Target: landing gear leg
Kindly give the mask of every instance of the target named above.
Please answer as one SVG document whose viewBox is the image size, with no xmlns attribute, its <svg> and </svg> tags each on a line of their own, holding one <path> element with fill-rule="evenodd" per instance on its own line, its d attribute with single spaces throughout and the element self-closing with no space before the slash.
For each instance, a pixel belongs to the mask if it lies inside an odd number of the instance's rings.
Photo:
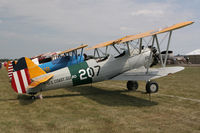
<svg viewBox="0 0 200 133">
<path fill-rule="evenodd" d="M 38 95 L 39 100 L 40 99 L 43 99 L 43 97 L 41 93 L 40 95 Z"/>
<path fill-rule="evenodd" d="M 43 99 L 43 98 L 42 94 L 38 94 L 40 95 L 35 96 L 35 98 L 39 99 Z"/>
<path fill-rule="evenodd" d="M 136 91 L 138 88 L 138 82 L 136 81 L 128 81 L 127 84 L 127 89 L 130 91 Z"/>
</svg>

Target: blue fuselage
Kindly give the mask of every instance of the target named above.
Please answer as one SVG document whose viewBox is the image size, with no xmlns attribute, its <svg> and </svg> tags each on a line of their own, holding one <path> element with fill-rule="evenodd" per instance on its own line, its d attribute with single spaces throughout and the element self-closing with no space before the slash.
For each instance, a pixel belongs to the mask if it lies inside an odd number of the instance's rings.
<svg viewBox="0 0 200 133">
<path fill-rule="evenodd" d="M 45 63 L 39 65 L 40 69 L 41 68 L 48 73 L 49 72 L 51 72 L 62 68 L 76 64 L 77 64 L 84 61 L 84 57 L 82 56 L 76 56 L 78 57 L 74 56 L 62 56 L 64 57 L 60 57 L 52 61 Z"/>
</svg>

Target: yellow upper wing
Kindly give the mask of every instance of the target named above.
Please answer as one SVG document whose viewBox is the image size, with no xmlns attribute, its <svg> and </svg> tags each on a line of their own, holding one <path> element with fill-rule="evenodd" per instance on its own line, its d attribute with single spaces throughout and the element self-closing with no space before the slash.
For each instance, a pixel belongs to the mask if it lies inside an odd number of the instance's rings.
<svg viewBox="0 0 200 133">
<path fill-rule="evenodd" d="M 108 46 L 114 43 L 115 41 L 116 40 L 112 40 L 110 41 L 109 41 L 102 43 L 96 45 L 90 48 L 85 49 L 87 50 L 94 49 L 103 47 Z"/>
<path fill-rule="evenodd" d="M 63 51 L 58 54 L 59 55 L 66 53 L 72 52 L 72 51 L 76 50 L 87 47 L 89 45 L 85 44 L 80 46 L 79 47 L 73 48 Z"/>
<path fill-rule="evenodd" d="M 130 41 L 135 40 L 146 37 L 151 36 L 158 34 L 159 34 L 175 30 L 181 28 L 182 28 L 189 25 L 195 23 L 191 21 L 186 22 L 178 23 L 169 27 L 159 30 L 154 30 L 147 32 L 135 35 L 134 35 L 131 37 L 123 39 L 121 42 L 118 43 L 124 43 Z"/>
<path fill-rule="evenodd" d="M 141 33 L 136 35 L 132 35 L 128 37 L 123 39 L 119 42 L 117 43 L 124 43 L 130 41 L 131 41 L 142 38 L 146 37 L 151 36 L 153 31 L 147 31 L 149 32 Z"/>
<path fill-rule="evenodd" d="M 185 27 L 186 26 L 190 25 L 194 23 L 193 21 L 188 21 L 186 22 L 178 23 L 171 26 L 163 29 L 153 34 L 158 34 L 171 31 L 174 30 Z"/>
<path fill-rule="evenodd" d="M 160 30 L 153 30 L 146 32 L 134 35 L 129 35 L 119 39 L 105 42 L 103 43 L 98 44 L 90 48 L 88 48 L 88 50 L 92 49 L 99 48 L 111 45 L 123 43 L 135 40 L 146 37 L 151 36 L 158 34 L 159 34 L 175 30 L 181 28 L 182 28 L 189 25 L 193 24 L 195 22 L 189 21 L 186 22 L 178 23 L 174 25 L 168 27 Z"/>
</svg>

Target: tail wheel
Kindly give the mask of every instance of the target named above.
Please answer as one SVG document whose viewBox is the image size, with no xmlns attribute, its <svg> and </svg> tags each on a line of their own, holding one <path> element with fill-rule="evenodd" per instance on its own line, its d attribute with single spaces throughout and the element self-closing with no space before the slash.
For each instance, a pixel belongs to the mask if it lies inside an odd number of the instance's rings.
<svg viewBox="0 0 200 133">
<path fill-rule="evenodd" d="M 37 98 L 35 96 L 31 96 L 31 99 L 34 100 Z"/>
<path fill-rule="evenodd" d="M 138 88 L 138 82 L 136 81 L 128 81 L 127 84 L 127 89 L 130 91 L 136 91 Z"/>
<path fill-rule="evenodd" d="M 159 87 L 157 83 L 154 81 L 148 81 L 146 85 L 146 92 L 149 93 L 154 93 L 158 92 Z"/>
</svg>

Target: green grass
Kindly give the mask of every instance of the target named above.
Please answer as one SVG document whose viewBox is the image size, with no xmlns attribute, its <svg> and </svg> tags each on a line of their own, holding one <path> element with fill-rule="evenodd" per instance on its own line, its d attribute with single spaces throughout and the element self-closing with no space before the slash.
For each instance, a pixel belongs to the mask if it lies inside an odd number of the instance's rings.
<svg viewBox="0 0 200 133">
<path fill-rule="evenodd" d="M 139 82 L 140 86 L 138 92 L 129 92 L 125 90 L 126 82 L 122 81 L 108 81 L 87 85 L 71 88 L 67 88 L 51 91 L 43 92 L 44 100 L 31 100 L 28 96 L 17 95 L 10 86 L 5 68 L 0 70 L 0 133 L 7 133 L 11 132 L 18 133 L 26 132 L 35 133 L 63 133 L 67 132 L 74 133 L 86 133 L 90 132 L 95 133 L 116 133 L 167 133 L 200 133 L 200 102 L 189 100 L 192 99 L 200 100 L 200 67 L 187 67 L 184 71 L 165 77 L 156 80 L 160 86 L 159 93 L 155 94 L 152 94 L 152 101 L 149 101 L 149 96 L 144 94 L 145 82 Z M 179 98 L 180 97 L 190 98 L 186 99 Z M 172 95 L 178 97 L 169 97 Z"/>
</svg>

